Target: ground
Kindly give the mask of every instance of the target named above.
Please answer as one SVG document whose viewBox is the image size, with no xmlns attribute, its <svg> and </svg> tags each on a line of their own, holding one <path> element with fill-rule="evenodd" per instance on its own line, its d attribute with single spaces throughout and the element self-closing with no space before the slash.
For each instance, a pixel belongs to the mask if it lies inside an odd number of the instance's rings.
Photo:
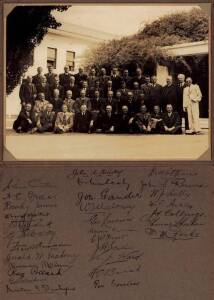
<svg viewBox="0 0 214 300">
<path fill-rule="evenodd" d="M 6 150 L 4 157 L 5 160 L 11 160 L 15 159 L 20 160 L 99 160 L 153 160 L 194 160 L 198 159 L 203 160 L 210 160 L 210 155 L 208 150 L 209 146 L 209 135 L 207 130 L 203 130 L 202 135 L 181 135 L 177 136 L 161 135 L 119 135 L 91 134 L 83 134 L 77 133 L 57 135 L 51 133 L 39 134 L 19 134 L 15 133 L 11 130 L 6 130 L 5 146 Z"/>
</svg>

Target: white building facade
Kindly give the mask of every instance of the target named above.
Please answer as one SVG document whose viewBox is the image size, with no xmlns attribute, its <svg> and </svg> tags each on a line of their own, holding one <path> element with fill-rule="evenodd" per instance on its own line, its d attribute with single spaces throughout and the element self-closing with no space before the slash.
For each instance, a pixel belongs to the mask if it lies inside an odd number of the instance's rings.
<svg viewBox="0 0 214 300">
<path fill-rule="evenodd" d="M 33 58 L 33 66 L 30 66 L 24 77 L 31 75 L 36 75 L 38 67 L 42 67 L 44 72 L 47 73 L 47 67 L 50 63 L 54 65 L 54 72 L 58 74 L 63 73 L 65 65 L 69 65 L 71 73 L 77 73 L 79 67 L 84 64 L 85 55 L 86 51 L 96 46 L 102 42 L 117 38 L 117 36 L 104 32 L 79 26 L 72 24 L 64 23 L 58 30 L 50 29 L 39 46 L 34 49 Z M 20 104 L 19 93 L 20 85 L 18 85 L 10 95 L 6 99 L 6 111 L 7 119 L 12 119 L 20 112 Z"/>
</svg>

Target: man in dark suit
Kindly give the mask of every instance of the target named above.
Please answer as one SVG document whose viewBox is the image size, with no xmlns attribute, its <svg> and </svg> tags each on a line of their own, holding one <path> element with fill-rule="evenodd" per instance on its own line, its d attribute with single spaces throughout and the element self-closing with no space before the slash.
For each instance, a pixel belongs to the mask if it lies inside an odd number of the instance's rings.
<svg viewBox="0 0 214 300">
<path fill-rule="evenodd" d="M 96 132 L 110 133 L 114 133 L 115 132 L 116 124 L 116 118 L 112 111 L 112 109 L 111 105 L 107 105 L 106 107 L 106 111 L 104 113 L 100 113 L 97 120 L 96 128 Z"/>
<path fill-rule="evenodd" d="M 133 79 L 129 76 L 129 72 L 128 69 L 125 69 L 123 72 L 122 81 L 126 83 L 126 87 L 129 88 L 131 88 L 131 79 Z"/>
<path fill-rule="evenodd" d="M 141 90 L 140 90 L 138 82 L 136 81 L 137 82 L 133 82 L 133 90 L 132 88 L 133 97 L 134 101 L 137 101 L 138 98 L 140 93 L 141 93 Z"/>
<path fill-rule="evenodd" d="M 69 90 L 70 83 L 70 79 L 71 75 L 69 71 L 69 67 L 67 66 L 65 66 L 64 69 L 64 73 L 60 74 L 59 77 L 59 83 L 62 87 L 63 85 L 64 91 L 65 93 L 68 89 Z"/>
<path fill-rule="evenodd" d="M 104 90 L 107 85 L 108 80 L 110 80 L 110 77 L 106 75 L 106 70 L 105 68 L 101 68 L 99 79 L 100 85 L 100 87 Z"/>
<path fill-rule="evenodd" d="M 33 112 L 31 103 L 26 103 L 22 109 L 21 110 L 18 116 L 13 125 L 13 129 L 18 133 L 22 133 L 33 132 L 34 128 L 36 128 L 36 127 L 38 116 L 37 114 Z"/>
<path fill-rule="evenodd" d="M 152 109 L 153 111 L 154 106 L 158 106 L 157 105 L 161 107 L 162 93 L 162 87 L 161 85 L 157 83 L 157 78 L 156 76 L 152 76 L 151 79 L 150 97 L 150 106 Z"/>
<path fill-rule="evenodd" d="M 118 116 L 117 121 L 116 131 L 119 133 L 129 133 L 131 129 L 131 124 L 133 117 L 129 112 L 128 109 L 128 107 L 124 105 L 125 106 L 122 106 L 121 112 Z"/>
<path fill-rule="evenodd" d="M 113 92 L 112 80 L 108 80 L 107 83 L 107 84 L 108 85 L 104 86 L 103 91 L 103 96 L 105 99 L 108 95 L 108 92 L 111 91 Z"/>
<path fill-rule="evenodd" d="M 92 98 L 95 96 L 95 92 L 98 91 L 101 98 L 102 96 L 103 98 L 103 90 L 100 86 L 100 85 L 98 78 L 95 82 L 95 83 L 94 87 L 91 87 L 89 91 L 89 97 Z"/>
<path fill-rule="evenodd" d="M 140 111 L 140 112 L 136 114 L 134 118 L 132 124 L 133 128 L 133 132 L 134 131 L 138 133 L 142 133 L 147 134 L 151 133 L 151 116 L 149 112 L 147 112 L 147 108 L 145 104 L 141 106 Z"/>
<path fill-rule="evenodd" d="M 163 87 L 162 94 L 162 108 L 164 112 L 166 110 L 166 106 L 167 104 L 171 104 L 173 108 L 174 111 L 177 111 L 178 105 L 178 97 L 176 84 L 175 86 L 172 81 L 172 76 L 168 76 L 166 80 L 167 84 Z"/>
<path fill-rule="evenodd" d="M 163 123 L 162 129 L 162 133 L 167 134 L 182 134 L 181 121 L 181 119 L 178 113 L 173 111 L 173 108 L 171 104 L 167 104 L 165 113 L 163 113 L 162 120 L 162 125 Z"/>
<path fill-rule="evenodd" d="M 178 100 L 178 112 L 181 118 L 184 117 L 185 123 L 185 130 L 189 130 L 188 117 L 188 115 L 186 111 L 183 111 L 183 92 L 184 88 L 188 85 L 185 82 L 185 75 L 183 74 L 178 74 L 177 78 L 178 78 L 177 88 Z"/>
<path fill-rule="evenodd" d="M 44 93 L 45 97 L 46 100 L 50 101 L 51 97 L 50 85 L 47 82 L 47 80 L 45 76 L 42 79 L 41 84 L 40 82 L 37 86 L 37 97 L 39 93 Z"/>
<path fill-rule="evenodd" d="M 34 105 L 36 97 L 37 97 L 37 91 L 35 86 L 36 85 L 32 83 L 32 78 L 31 76 L 27 76 L 27 78 L 25 82 L 21 84 L 20 90 L 19 92 L 19 96 L 21 100 L 21 105 L 23 106 L 28 102 L 29 102 L 33 105 Z"/>
<path fill-rule="evenodd" d="M 75 82 L 75 78 L 76 77 L 72 76 L 70 78 L 69 90 L 72 91 L 72 96 L 75 101 L 76 99 L 79 95 L 79 88 L 76 84 Z M 66 90 L 65 93 L 66 95 Z"/>
<path fill-rule="evenodd" d="M 81 105 L 85 104 L 87 108 L 88 111 L 91 111 L 91 102 L 89 97 L 86 97 L 86 93 L 85 90 L 82 89 L 80 92 L 80 97 L 77 98 L 74 104 L 74 107 L 75 113 L 80 112 L 80 109 Z"/>
<path fill-rule="evenodd" d="M 74 131 L 77 132 L 86 133 L 90 133 L 91 130 L 93 126 L 93 122 L 91 114 L 87 109 L 87 106 L 84 104 L 83 103 L 80 107 L 80 111 L 75 114 L 74 121 Z"/>
<path fill-rule="evenodd" d="M 50 104 L 48 104 L 45 111 L 44 111 L 40 114 L 39 119 L 37 123 L 37 132 L 41 133 L 46 132 L 52 132 L 54 129 L 55 122 L 56 118 L 56 114 L 53 110 L 53 106 L 50 102 Z"/>
<path fill-rule="evenodd" d="M 125 106 L 123 105 L 127 106 L 130 114 L 135 114 L 137 111 L 137 101 L 134 101 L 133 94 L 131 91 L 129 93 L 128 91 L 127 98 L 122 99 L 121 103 L 120 104 L 120 111 L 122 107 L 123 106 Z"/>
<path fill-rule="evenodd" d="M 75 82 L 79 89 L 83 88 L 82 87 L 82 83 L 83 81 L 87 81 L 88 76 L 86 76 L 88 75 L 84 73 L 84 69 L 81 67 L 79 67 L 79 71 L 78 73 L 74 75 L 75 79 Z"/>
<path fill-rule="evenodd" d="M 51 66 L 48 66 L 48 73 L 45 74 L 45 76 L 47 80 L 47 82 L 51 88 L 53 86 L 55 82 L 55 78 L 57 75 L 55 72 L 54 74 L 54 70 L 53 66 L 49 65 Z"/>
<path fill-rule="evenodd" d="M 60 99 L 60 93 L 58 89 L 54 89 L 53 92 L 53 96 L 50 101 L 50 102 L 53 106 L 53 110 L 57 113 L 62 110 L 61 109 L 61 108 L 63 104 L 63 101 L 61 97 Z"/>
<path fill-rule="evenodd" d="M 118 69 L 114 67 L 112 70 L 111 78 L 112 84 L 112 88 L 114 92 L 119 89 L 120 89 L 121 85 L 121 78 L 118 74 Z"/>
<path fill-rule="evenodd" d="M 38 67 L 37 70 L 37 74 L 32 77 L 32 82 L 34 85 L 35 83 L 36 89 L 38 85 L 41 84 L 43 77 L 43 71 L 42 67 Z"/>
<path fill-rule="evenodd" d="M 100 112 L 104 112 L 105 110 L 105 104 L 102 98 L 100 98 L 100 94 L 99 91 L 95 91 L 94 97 L 92 98 L 91 99 L 91 109 L 92 119 L 95 121 L 97 119 L 98 115 Z"/>
<path fill-rule="evenodd" d="M 104 99 L 104 103 L 105 107 L 108 105 L 110 105 L 112 108 L 112 113 L 114 114 L 118 114 L 119 107 L 119 103 L 118 102 L 113 96 L 113 91 L 108 91 L 108 94 L 106 99 Z"/>
<path fill-rule="evenodd" d="M 96 75 L 96 71 L 95 68 L 91 68 L 90 73 L 87 79 L 88 83 L 88 87 L 90 91 L 92 87 L 92 90 L 95 86 L 95 83 L 98 79 Z"/>
<path fill-rule="evenodd" d="M 141 88 L 141 85 L 145 83 L 144 78 L 143 74 L 142 76 L 142 72 L 141 68 L 137 68 L 136 71 L 136 75 L 132 78 L 131 83 L 130 81 L 131 87 L 130 86 L 131 90 L 133 88 L 133 84 L 134 82 L 138 82 L 138 83 Z"/>
<path fill-rule="evenodd" d="M 155 105 L 153 109 L 153 112 L 151 114 L 151 132 L 153 133 L 160 134 L 162 131 L 162 114 L 160 108 L 160 106 L 156 105 Z"/>
<path fill-rule="evenodd" d="M 152 86 L 150 82 L 150 78 L 149 76 L 145 76 L 144 81 L 145 79 L 145 83 L 141 85 L 141 90 L 145 96 L 145 100 L 144 98 L 145 104 L 146 106 L 148 111 L 152 111 L 152 109 L 153 109 L 151 104 L 150 99 L 151 88 Z"/>
<path fill-rule="evenodd" d="M 64 99 L 65 95 L 65 91 L 63 86 L 62 85 L 61 86 L 59 82 L 59 78 L 60 77 L 56 76 L 54 82 L 52 86 L 50 86 L 50 97 L 53 98 L 54 91 L 55 89 L 59 90 L 59 97 L 62 99 Z"/>
</svg>

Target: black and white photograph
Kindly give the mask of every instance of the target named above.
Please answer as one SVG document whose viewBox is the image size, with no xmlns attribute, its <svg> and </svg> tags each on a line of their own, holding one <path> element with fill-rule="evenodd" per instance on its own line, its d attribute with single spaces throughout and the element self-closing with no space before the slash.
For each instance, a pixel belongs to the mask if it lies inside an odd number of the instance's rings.
<svg viewBox="0 0 214 300">
<path fill-rule="evenodd" d="M 41 161 L 125 161 L 210 160 L 210 72 L 210 4 L 131 4 L 82 4 L 62 5 L 57 3 L 50 5 L 4 5 L 4 11 L 6 32 L 5 39 L 6 54 L 5 59 L 6 70 L 5 81 L 4 160 Z"/>
</svg>

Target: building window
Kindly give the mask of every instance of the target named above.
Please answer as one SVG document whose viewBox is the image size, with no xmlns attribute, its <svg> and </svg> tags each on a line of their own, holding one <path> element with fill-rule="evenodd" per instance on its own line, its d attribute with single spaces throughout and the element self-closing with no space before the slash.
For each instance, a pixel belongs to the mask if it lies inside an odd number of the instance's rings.
<svg viewBox="0 0 214 300">
<path fill-rule="evenodd" d="M 53 66 L 55 70 L 56 66 L 57 50 L 56 48 L 52 48 L 48 47 L 47 50 L 47 67 L 49 66 Z"/>
<path fill-rule="evenodd" d="M 70 71 L 74 71 L 75 65 L 75 52 L 71 51 L 66 51 L 66 65 L 70 67 L 69 68 Z"/>
</svg>

